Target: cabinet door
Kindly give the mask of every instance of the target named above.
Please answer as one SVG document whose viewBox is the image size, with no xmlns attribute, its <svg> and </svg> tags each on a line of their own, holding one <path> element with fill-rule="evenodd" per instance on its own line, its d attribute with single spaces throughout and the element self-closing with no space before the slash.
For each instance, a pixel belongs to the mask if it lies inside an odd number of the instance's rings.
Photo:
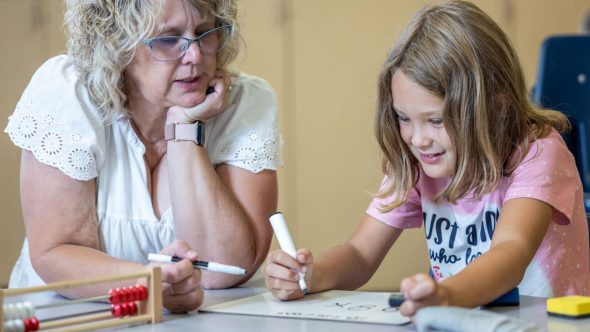
<svg viewBox="0 0 590 332">
<path fill-rule="evenodd" d="M 0 5 L 0 35 L 1 55 L 0 68 L 0 109 L 2 121 L 2 130 L 6 125 L 8 116 L 14 111 L 17 102 L 35 70 L 44 60 L 59 50 L 63 49 L 62 14 L 62 0 L 1 0 Z M 24 231 L 21 213 L 19 195 L 19 175 L 20 149 L 14 146 L 5 134 L 4 138 L 0 140 L 0 153 L 3 157 L 2 168 L 0 175 L 0 211 L 2 211 L 2 219 L 0 223 L 0 250 L 3 254 L 0 263 L 0 285 L 7 285 L 10 271 L 17 257 L 24 238 Z"/>
</svg>

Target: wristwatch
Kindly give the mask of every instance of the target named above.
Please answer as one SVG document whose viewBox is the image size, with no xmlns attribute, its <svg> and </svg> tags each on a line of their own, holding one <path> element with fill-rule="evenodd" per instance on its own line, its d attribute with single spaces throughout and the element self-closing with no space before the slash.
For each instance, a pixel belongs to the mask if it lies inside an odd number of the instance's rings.
<svg viewBox="0 0 590 332">
<path fill-rule="evenodd" d="M 192 141 L 198 145 L 203 146 L 205 137 L 204 132 L 204 123 L 200 121 L 195 121 L 197 122 L 191 124 L 181 123 L 176 123 L 165 125 L 165 140 L 184 141 Z"/>
</svg>

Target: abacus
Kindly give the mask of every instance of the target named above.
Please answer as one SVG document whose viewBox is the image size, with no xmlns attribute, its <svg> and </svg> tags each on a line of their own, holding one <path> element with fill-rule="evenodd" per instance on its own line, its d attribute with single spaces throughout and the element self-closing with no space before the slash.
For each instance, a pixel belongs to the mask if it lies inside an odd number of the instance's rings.
<svg viewBox="0 0 590 332">
<path fill-rule="evenodd" d="M 162 305 L 161 274 L 160 267 L 153 267 L 144 271 L 114 276 L 109 276 L 53 283 L 42 286 L 8 289 L 0 289 L 0 302 L 2 306 L 0 312 L 0 332 L 59 331 L 85 331 L 143 322 L 159 323 L 162 319 Z M 4 303 L 4 299 L 8 297 L 95 284 L 133 279 L 146 278 L 148 287 L 141 285 L 112 289 L 105 295 L 37 306 L 29 302 Z M 86 302 L 105 300 L 111 303 L 111 308 L 92 312 L 39 320 L 34 316 L 37 310 Z"/>
</svg>

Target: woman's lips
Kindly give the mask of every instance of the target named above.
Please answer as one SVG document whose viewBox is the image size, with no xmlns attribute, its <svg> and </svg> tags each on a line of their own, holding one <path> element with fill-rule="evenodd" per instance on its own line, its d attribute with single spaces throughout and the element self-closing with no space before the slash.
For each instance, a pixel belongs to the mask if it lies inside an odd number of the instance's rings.
<svg viewBox="0 0 590 332">
<path fill-rule="evenodd" d="M 188 78 L 177 80 L 174 81 L 174 84 L 184 90 L 196 90 L 200 88 L 201 84 L 201 82 L 200 77 L 195 77 L 193 78 Z"/>
</svg>

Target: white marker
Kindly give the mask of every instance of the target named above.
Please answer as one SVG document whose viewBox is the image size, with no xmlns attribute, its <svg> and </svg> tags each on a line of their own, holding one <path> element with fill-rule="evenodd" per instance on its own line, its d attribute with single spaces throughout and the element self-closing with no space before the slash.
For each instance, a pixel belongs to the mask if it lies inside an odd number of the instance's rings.
<svg viewBox="0 0 590 332">
<path fill-rule="evenodd" d="M 228 274 L 239 275 L 244 275 L 248 272 L 244 269 L 236 266 L 228 265 L 212 262 L 202 261 L 198 260 L 192 262 L 194 268 L 215 272 L 219 272 Z M 175 256 L 171 256 L 151 253 L 147 255 L 149 261 L 158 262 L 178 262 L 182 260 L 182 258 Z"/>
<path fill-rule="evenodd" d="M 276 212 L 270 216 L 269 220 L 281 249 L 294 258 L 296 258 L 296 249 L 286 224 L 283 214 L 280 212 Z M 308 295 L 308 288 L 304 279 L 304 273 L 298 272 L 300 277 L 298 281 L 301 290 L 304 295 Z"/>
</svg>

